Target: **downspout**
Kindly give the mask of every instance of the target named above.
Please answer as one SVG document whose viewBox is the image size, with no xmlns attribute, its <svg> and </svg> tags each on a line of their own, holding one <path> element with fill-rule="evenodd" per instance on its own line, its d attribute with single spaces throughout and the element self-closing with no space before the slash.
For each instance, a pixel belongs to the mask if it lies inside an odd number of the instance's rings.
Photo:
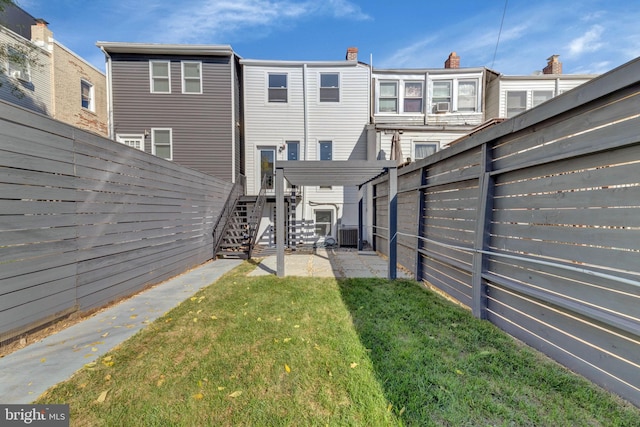
<svg viewBox="0 0 640 427">
<path fill-rule="evenodd" d="M 104 53 L 106 58 L 107 92 L 107 115 L 109 134 L 109 139 L 115 140 L 114 126 L 113 119 L 112 94 L 112 60 L 110 56 L 103 46 L 100 46 L 100 48 Z"/>
<path fill-rule="evenodd" d="M 304 156 L 302 160 L 304 161 L 308 160 L 308 111 L 307 82 L 307 65 L 305 62 L 303 65 L 303 73 L 302 78 L 303 82 L 303 127 L 304 149 Z M 306 197 L 306 190 L 303 186 L 301 189 L 302 195 L 302 228 L 304 231 L 304 225 L 306 222 L 306 208 L 307 204 Z"/>
<path fill-rule="evenodd" d="M 231 182 L 234 183 L 236 182 L 236 130 L 236 103 L 238 102 L 235 95 L 235 58 L 233 53 L 231 53 L 229 58 L 230 60 L 230 87 L 232 104 L 231 107 Z"/>
</svg>

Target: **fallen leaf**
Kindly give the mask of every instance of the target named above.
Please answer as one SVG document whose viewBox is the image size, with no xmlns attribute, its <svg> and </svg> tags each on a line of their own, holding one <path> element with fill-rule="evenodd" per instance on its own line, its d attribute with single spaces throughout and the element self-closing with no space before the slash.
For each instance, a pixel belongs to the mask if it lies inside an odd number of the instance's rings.
<svg viewBox="0 0 640 427">
<path fill-rule="evenodd" d="M 111 374 L 107 374 L 104 378 L 105 381 L 110 381 L 112 377 Z"/>
<path fill-rule="evenodd" d="M 261 322 L 262 320 L 259 316 L 257 319 L 258 322 Z"/>
<path fill-rule="evenodd" d="M 203 310 L 201 309 L 197 311 L 196 314 L 200 314 Z"/>
<path fill-rule="evenodd" d="M 387 412 L 391 412 L 393 406 L 392 404 L 388 404 L 387 411 Z"/>
<path fill-rule="evenodd" d="M 301 326 L 299 325 L 294 325 L 294 328 L 298 328 Z"/>
<path fill-rule="evenodd" d="M 112 356 L 107 356 L 103 358 L 103 361 L 108 362 L 112 360 Z"/>
<path fill-rule="evenodd" d="M 89 363 L 88 363 L 84 365 L 86 369 L 87 368 L 91 368 L 95 367 L 97 363 L 94 361 Z"/>
<path fill-rule="evenodd" d="M 101 393 L 97 399 L 96 400 L 97 403 L 103 403 L 105 401 L 108 391 L 109 390 L 106 390 L 102 392 Z"/>
<path fill-rule="evenodd" d="M 292 372 L 291 371 L 290 367 L 286 364 L 284 366 L 286 372 L 288 373 Z"/>
<path fill-rule="evenodd" d="M 130 319 L 136 319 L 137 318 L 137 314 L 134 314 L 130 316 Z"/>
<path fill-rule="evenodd" d="M 399 416 L 400 416 L 405 412 L 406 408 L 406 407 L 403 406 L 401 410 L 399 412 Z"/>
<path fill-rule="evenodd" d="M 42 363 L 46 362 L 46 358 L 43 358 L 39 361 Z"/>
<path fill-rule="evenodd" d="M 189 300 L 194 301 L 198 298 L 194 296 L 194 297 L 189 298 L 191 299 Z"/>
<path fill-rule="evenodd" d="M 234 398 L 239 397 L 242 393 L 242 391 L 238 390 L 239 391 L 235 391 L 229 395 L 229 397 Z"/>
<path fill-rule="evenodd" d="M 275 320 L 280 321 L 281 321 L 281 318 L 280 317 Z"/>
<path fill-rule="evenodd" d="M 456 374 L 460 375 L 464 375 L 463 371 L 462 371 L 458 369 L 455 370 Z"/>
<path fill-rule="evenodd" d="M 358 363 L 354 362 L 353 361 L 350 365 L 350 366 L 352 369 L 358 366 Z"/>
<path fill-rule="evenodd" d="M 225 389 L 226 387 L 223 386 L 219 386 L 217 387 L 218 391 L 221 391 Z"/>
<path fill-rule="evenodd" d="M 283 341 L 285 343 L 290 341 L 292 339 L 288 337 L 286 338 L 284 338 Z"/>
<path fill-rule="evenodd" d="M 92 347 L 91 350 L 93 352 L 97 352 L 98 350 L 98 348 L 94 347 Z"/>
<path fill-rule="evenodd" d="M 107 333 L 101 335 L 101 337 L 107 337 L 109 334 L 109 332 L 105 332 Z"/>
<path fill-rule="evenodd" d="M 204 397 L 202 393 L 197 393 L 192 396 L 192 397 L 197 400 L 200 400 L 204 398 L 202 397 Z"/>
<path fill-rule="evenodd" d="M 199 318 L 194 318 L 193 321 L 195 323 L 197 323 L 198 319 Z"/>
<path fill-rule="evenodd" d="M 218 319 L 217 316 L 213 315 L 210 317 L 212 320 L 217 320 Z"/>
<path fill-rule="evenodd" d="M 165 318 L 165 323 L 167 323 L 173 320 L 171 319 L 173 318 L 167 318 L 166 320 Z"/>
<path fill-rule="evenodd" d="M 163 384 L 165 380 L 164 377 L 164 375 L 161 375 L 160 379 L 156 382 L 157 387 L 161 387 Z"/>
</svg>

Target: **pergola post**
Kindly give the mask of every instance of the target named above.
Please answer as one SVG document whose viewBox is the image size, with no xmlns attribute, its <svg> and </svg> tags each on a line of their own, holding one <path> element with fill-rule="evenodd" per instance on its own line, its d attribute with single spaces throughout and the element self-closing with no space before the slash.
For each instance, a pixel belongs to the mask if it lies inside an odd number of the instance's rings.
<svg viewBox="0 0 640 427">
<path fill-rule="evenodd" d="M 364 213 L 363 204 L 363 193 L 364 191 L 362 185 L 358 187 L 358 250 L 361 251 L 363 250 L 363 211 Z"/>
<path fill-rule="evenodd" d="M 388 169 L 389 179 L 388 204 L 388 255 L 388 278 L 392 280 L 397 278 L 397 167 L 391 167 Z"/>
<path fill-rule="evenodd" d="M 277 277 L 285 277 L 285 210 L 284 185 L 284 174 L 282 168 L 276 168 L 275 182 L 276 212 L 276 239 L 277 261 Z"/>
</svg>

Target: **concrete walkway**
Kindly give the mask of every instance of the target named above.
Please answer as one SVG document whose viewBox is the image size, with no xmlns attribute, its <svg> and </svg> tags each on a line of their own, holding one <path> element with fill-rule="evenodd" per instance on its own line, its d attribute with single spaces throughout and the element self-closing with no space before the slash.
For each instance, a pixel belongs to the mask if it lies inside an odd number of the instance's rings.
<svg viewBox="0 0 640 427">
<path fill-rule="evenodd" d="M 361 278 L 387 278 L 388 268 L 387 261 L 379 256 L 375 252 L 365 251 L 358 251 L 354 249 L 345 249 L 317 248 L 313 254 L 286 254 L 285 259 L 285 276 L 308 276 L 312 277 Z M 273 255 L 265 258 L 249 276 L 255 276 L 271 274 L 276 274 L 277 266 L 277 257 Z M 411 278 L 410 274 L 398 269 L 397 278 Z"/>
<path fill-rule="evenodd" d="M 204 287 L 208 286 L 242 262 L 238 260 L 220 259 L 206 264 L 160 284 L 131 298 L 102 311 L 70 327 L 8 355 L 0 360 L 0 404 L 24 404 L 32 402 L 41 394 L 52 386 L 69 378 L 86 364 L 97 359 L 176 306 Z"/>
<path fill-rule="evenodd" d="M 132 336 L 147 325 L 203 288 L 217 281 L 221 276 L 240 264 L 241 260 L 221 259 L 203 265 L 104 310 L 70 327 L 8 355 L 0 360 L 0 404 L 23 404 L 30 403 L 52 386 L 69 378 L 86 364 L 94 361 Z M 313 254 L 290 254 L 285 256 L 285 272 L 287 276 L 333 277 L 339 278 L 354 277 L 387 277 L 387 261 L 373 252 L 359 252 L 355 250 L 318 248 Z M 268 256 L 248 275 L 253 276 L 276 274 L 276 256 Z M 405 272 L 398 270 L 398 278 L 410 278 Z"/>
</svg>

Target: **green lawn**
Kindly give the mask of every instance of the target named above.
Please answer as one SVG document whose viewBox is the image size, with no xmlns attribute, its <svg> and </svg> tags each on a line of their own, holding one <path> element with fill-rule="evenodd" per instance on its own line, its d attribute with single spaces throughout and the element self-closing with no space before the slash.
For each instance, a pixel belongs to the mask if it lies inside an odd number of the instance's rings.
<svg viewBox="0 0 640 427">
<path fill-rule="evenodd" d="M 388 426 L 400 425 L 453 426 L 525 425 L 530 426 L 640 426 L 640 411 L 541 357 L 493 327 L 413 282 L 372 279 L 343 280 L 310 278 L 245 277 L 253 265 L 248 262 L 186 301 L 115 350 L 48 392 L 37 403 L 70 403 L 72 425 L 107 426 Z"/>
</svg>

